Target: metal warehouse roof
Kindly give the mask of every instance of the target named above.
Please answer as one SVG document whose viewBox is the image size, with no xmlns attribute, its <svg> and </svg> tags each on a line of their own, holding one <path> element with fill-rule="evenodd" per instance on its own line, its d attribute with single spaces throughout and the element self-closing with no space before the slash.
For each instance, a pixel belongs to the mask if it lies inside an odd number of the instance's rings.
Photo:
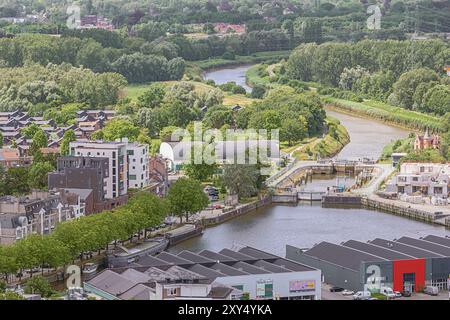
<svg viewBox="0 0 450 320">
<path fill-rule="evenodd" d="M 176 255 L 165 251 L 156 256 L 144 256 L 135 262 L 126 267 L 105 270 L 86 282 L 90 285 L 120 298 L 131 299 L 138 297 L 147 298 L 152 291 L 156 282 L 182 282 L 189 281 L 205 283 L 212 283 L 218 278 L 292 272 L 297 272 L 317 270 L 308 266 L 292 261 L 249 247 L 244 247 L 239 252 L 225 249 L 218 253 L 206 250 L 196 253 L 188 251 L 182 251 Z"/>
<path fill-rule="evenodd" d="M 342 244 L 343 246 L 348 247 L 355 249 L 387 259 L 391 260 L 408 259 L 413 259 L 416 257 L 408 255 L 389 249 L 381 247 L 375 245 L 354 240 L 350 240 Z"/>
<path fill-rule="evenodd" d="M 177 256 L 187 260 L 191 261 L 195 263 L 212 263 L 217 262 L 213 260 L 192 252 L 184 250 L 185 251 L 179 252 Z"/>
<path fill-rule="evenodd" d="M 223 263 L 217 263 L 209 267 L 217 271 L 225 274 L 229 276 L 247 275 L 249 273 L 232 267 L 227 265 Z"/>
<path fill-rule="evenodd" d="M 369 262 L 382 261 L 386 259 L 344 246 L 334 244 L 327 242 L 322 242 L 303 253 L 305 254 L 349 269 L 356 271 L 359 271 L 361 262 Z"/>
<path fill-rule="evenodd" d="M 235 268 L 239 270 L 241 270 L 251 274 L 261 274 L 272 273 L 263 269 L 242 261 L 241 261 L 231 265 Z"/>
<path fill-rule="evenodd" d="M 287 269 L 283 267 L 279 266 L 263 260 L 257 260 L 253 265 L 260 268 L 264 269 L 271 272 L 276 273 L 292 272 L 292 270 Z"/>
<path fill-rule="evenodd" d="M 293 261 L 282 258 L 279 258 L 274 261 L 272 261 L 272 263 L 279 266 L 290 270 L 299 272 L 300 271 L 308 271 L 317 270 L 313 268 Z"/>
<path fill-rule="evenodd" d="M 429 235 L 421 239 L 435 243 L 444 245 L 450 247 L 450 238 L 446 238 L 433 235 Z"/>
<path fill-rule="evenodd" d="M 219 253 L 226 256 L 233 258 L 237 260 L 244 261 L 251 261 L 258 260 L 258 258 L 255 258 L 246 254 L 245 254 L 228 249 L 222 249 Z"/>
<path fill-rule="evenodd" d="M 277 259 L 278 257 L 276 256 L 257 249 L 249 247 L 244 247 L 237 251 L 239 252 L 258 259 Z"/>
<path fill-rule="evenodd" d="M 222 277 L 226 276 L 226 274 L 215 270 L 204 266 L 200 264 L 195 264 L 195 265 L 188 267 L 188 270 L 192 271 L 206 277 L 206 278 L 210 279 L 214 279 L 218 277 Z"/>
<path fill-rule="evenodd" d="M 370 243 L 386 248 L 400 252 L 408 255 L 413 256 L 416 258 L 424 258 L 441 257 L 442 255 L 413 246 L 397 242 L 379 238 L 370 241 Z"/>
<path fill-rule="evenodd" d="M 156 256 L 159 259 L 161 259 L 170 263 L 177 264 L 177 265 L 188 264 L 192 264 L 193 262 L 182 258 L 170 253 L 164 251 L 162 252 Z"/>
<path fill-rule="evenodd" d="M 442 255 L 448 257 L 450 257 L 450 247 L 418 239 L 416 239 L 408 237 L 403 237 L 395 241 L 410 245 Z"/>
<path fill-rule="evenodd" d="M 231 257 L 218 253 L 208 250 L 203 250 L 197 254 L 213 260 L 223 262 L 236 262 L 237 260 Z"/>
</svg>

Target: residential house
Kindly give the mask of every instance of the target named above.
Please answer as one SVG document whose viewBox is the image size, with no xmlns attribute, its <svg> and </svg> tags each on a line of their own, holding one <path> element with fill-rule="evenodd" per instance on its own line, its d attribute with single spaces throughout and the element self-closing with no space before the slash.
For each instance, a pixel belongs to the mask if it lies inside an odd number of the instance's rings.
<svg viewBox="0 0 450 320">
<path fill-rule="evenodd" d="M 78 195 L 68 192 L 52 192 L 34 191 L 29 195 L 20 197 L 8 196 L 0 197 L 0 244 L 10 244 L 29 235 L 34 233 L 43 235 L 51 233 L 57 224 L 84 215 L 84 205 L 80 200 Z"/>
<path fill-rule="evenodd" d="M 390 182 L 386 185 L 386 191 L 400 194 L 436 197 L 445 199 L 449 197 L 450 185 L 450 163 L 443 164 L 439 163 L 416 163 L 406 162 L 401 165 L 399 174 L 393 177 Z"/>
<path fill-rule="evenodd" d="M 420 135 L 416 134 L 416 138 L 414 144 L 414 150 L 435 149 L 439 149 L 440 145 L 440 138 L 438 134 L 434 134 L 430 135 L 428 130 L 427 128 L 424 134 L 425 135 Z"/>
</svg>

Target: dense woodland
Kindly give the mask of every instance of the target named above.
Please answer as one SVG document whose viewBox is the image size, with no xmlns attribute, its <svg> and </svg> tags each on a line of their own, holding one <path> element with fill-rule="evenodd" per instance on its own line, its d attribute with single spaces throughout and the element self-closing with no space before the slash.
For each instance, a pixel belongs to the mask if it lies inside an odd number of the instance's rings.
<svg viewBox="0 0 450 320">
<path fill-rule="evenodd" d="M 450 84 L 449 77 L 445 74 L 444 67 L 450 60 L 450 43 L 439 40 L 415 41 L 378 41 L 366 40 L 353 44 L 343 43 L 307 44 L 299 46 L 291 55 L 286 65 L 285 75 L 289 79 L 294 79 L 304 81 L 316 81 L 324 85 L 341 89 L 337 90 L 326 88 L 319 91 L 324 94 L 330 94 L 338 98 L 361 101 L 364 97 L 386 102 L 392 105 L 411 110 L 440 115 L 450 112 Z"/>
</svg>

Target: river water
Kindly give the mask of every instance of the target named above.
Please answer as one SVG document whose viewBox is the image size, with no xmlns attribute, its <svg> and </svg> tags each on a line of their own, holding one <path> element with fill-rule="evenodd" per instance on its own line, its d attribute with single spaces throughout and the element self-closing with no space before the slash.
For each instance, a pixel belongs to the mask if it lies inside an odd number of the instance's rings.
<svg viewBox="0 0 450 320">
<path fill-rule="evenodd" d="M 204 78 L 207 80 L 213 80 L 218 85 L 233 81 L 238 85 L 244 87 L 247 92 L 251 92 L 251 88 L 246 84 L 246 72 L 251 65 L 239 65 L 241 66 L 236 66 L 224 68 L 213 69 L 209 71 L 204 74 Z"/>
<path fill-rule="evenodd" d="M 378 237 L 392 239 L 404 236 L 418 237 L 429 234 L 444 235 L 450 235 L 450 232 L 443 227 L 435 226 L 380 212 L 364 209 L 322 208 L 320 203 L 300 203 L 295 206 L 273 205 L 234 219 L 214 227 L 207 228 L 202 236 L 185 241 L 169 250 L 175 252 L 186 249 L 196 251 L 204 249 L 219 250 L 239 245 L 249 245 L 285 257 L 285 245 L 289 244 L 304 248 L 308 248 L 322 241 L 338 243 L 351 239 L 365 241 Z M 365 157 L 378 159 L 384 146 L 394 140 L 405 137 L 410 133 L 406 130 L 390 126 L 383 123 L 343 114 L 333 111 L 327 111 L 328 114 L 340 120 L 349 133 L 351 141 L 339 154 L 336 158 L 343 159 L 357 159 Z M 238 68 L 226 68 L 205 73 L 205 78 L 213 80 L 217 83 L 232 81 L 245 81 L 245 72 L 249 66 L 242 66 Z M 334 184 L 335 177 L 321 177 L 307 185 L 306 189 L 318 189 Z"/>
</svg>

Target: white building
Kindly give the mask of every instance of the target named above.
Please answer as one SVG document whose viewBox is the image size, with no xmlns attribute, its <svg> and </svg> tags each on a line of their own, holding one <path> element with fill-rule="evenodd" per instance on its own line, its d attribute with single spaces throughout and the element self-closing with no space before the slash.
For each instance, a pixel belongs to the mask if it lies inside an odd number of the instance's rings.
<svg viewBox="0 0 450 320">
<path fill-rule="evenodd" d="M 148 145 L 128 142 L 128 139 L 124 138 L 113 142 L 95 141 L 79 140 L 70 144 L 71 155 L 76 156 L 99 157 L 105 157 L 109 158 L 109 174 L 106 180 L 105 190 L 107 199 L 110 199 L 127 194 L 128 188 L 142 188 L 149 185 L 149 170 L 148 166 L 149 160 L 149 155 Z"/>
<path fill-rule="evenodd" d="M 145 187 L 149 185 L 149 170 L 148 166 L 149 162 L 149 154 L 148 145 L 144 144 L 131 143 L 127 143 L 126 150 L 127 148 L 128 162 L 128 188 L 141 188 Z"/>
<path fill-rule="evenodd" d="M 226 163 L 249 164 L 255 164 L 259 161 L 265 163 L 272 163 L 279 164 L 280 160 L 280 150 L 278 141 L 274 140 L 234 140 L 232 141 L 219 141 L 209 144 L 198 141 L 192 142 L 188 141 L 172 142 L 163 142 L 160 146 L 160 154 L 168 163 L 168 167 L 172 170 L 179 170 L 183 164 L 187 163 L 193 159 L 192 152 L 201 154 L 203 161 L 208 162 L 210 159 L 213 163 L 222 164 Z"/>
<path fill-rule="evenodd" d="M 70 143 L 70 154 L 74 156 L 99 157 L 107 157 L 109 160 L 109 174 L 105 181 L 105 198 L 112 199 L 127 194 L 128 183 L 127 170 L 128 166 L 127 147 L 127 142 L 121 142 L 85 141 L 80 140 Z"/>
</svg>

